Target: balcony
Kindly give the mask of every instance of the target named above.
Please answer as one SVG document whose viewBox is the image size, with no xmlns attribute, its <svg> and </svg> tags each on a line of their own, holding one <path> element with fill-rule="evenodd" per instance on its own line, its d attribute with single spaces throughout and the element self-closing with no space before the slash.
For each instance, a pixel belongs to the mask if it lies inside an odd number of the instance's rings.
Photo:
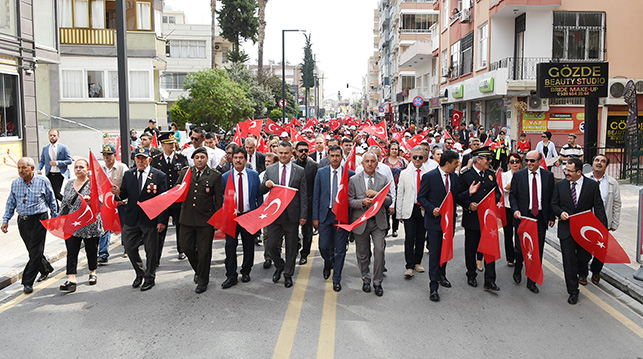
<svg viewBox="0 0 643 359">
<path fill-rule="evenodd" d="M 432 59 L 432 41 L 417 41 L 409 47 L 400 55 L 399 64 L 400 67 L 416 67 L 417 65 L 429 60 Z"/>
<path fill-rule="evenodd" d="M 490 16 L 511 17 L 515 17 L 515 13 L 525 12 L 532 10 L 546 10 L 551 11 L 561 6 L 562 0 L 490 0 L 489 2 Z"/>
<path fill-rule="evenodd" d="M 536 64 L 544 62 L 550 62 L 552 58 L 515 58 L 511 57 L 509 58 L 505 58 L 490 64 L 489 71 L 492 71 L 503 68 L 508 68 L 508 80 L 536 80 L 537 75 L 536 70 Z"/>
<path fill-rule="evenodd" d="M 79 28 L 59 28 L 60 42 L 61 44 L 72 45 L 95 45 L 114 46 L 114 39 L 115 29 L 101 29 Z"/>
</svg>

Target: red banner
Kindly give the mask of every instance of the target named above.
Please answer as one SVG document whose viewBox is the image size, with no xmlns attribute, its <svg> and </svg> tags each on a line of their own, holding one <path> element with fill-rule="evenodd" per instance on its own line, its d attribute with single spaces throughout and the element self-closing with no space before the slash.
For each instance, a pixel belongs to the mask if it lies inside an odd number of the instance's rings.
<svg viewBox="0 0 643 359">
<path fill-rule="evenodd" d="M 526 270 L 527 277 L 538 284 L 542 285 L 544 276 L 540 256 L 539 240 L 537 223 L 536 219 L 526 217 L 522 217 L 517 231 L 518 237 L 516 240 L 520 240 L 521 249 Z"/>
<path fill-rule="evenodd" d="M 440 266 L 442 266 L 453 258 L 454 220 L 454 200 L 450 190 L 439 209 L 441 216 L 441 224 L 443 235 L 440 259 Z M 433 215 L 428 213 L 424 215 Z"/>
<path fill-rule="evenodd" d="M 350 232 L 351 231 L 375 215 L 381 209 L 391 186 L 391 181 L 373 198 L 373 203 L 360 218 L 351 224 L 337 224 L 336 226 Z"/>
<path fill-rule="evenodd" d="M 235 220 L 237 217 L 237 204 L 235 194 L 234 176 L 231 171 L 225 188 L 223 206 L 206 222 L 226 234 L 232 237 L 236 237 L 236 229 L 237 223 Z"/>
<path fill-rule="evenodd" d="M 191 176 L 191 170 L 189 167 L 182 182 L 179 186 L 176 186 L 169 190 L 143 202 L 138 202 L 138 204 L 148 217 L 149 219 L 153 219 L 157 217 L 171 205 L 176 202 L 183 202 L 187 195 L 188 190 L 190 186 Z"/>
<path fill-rule="evenodd" d="M 490 191 L 478 205 L 477 211 L 480 225 L 481 236 L 478 248 L 478 252 L 481 252 L 484 256 L 485 262 L 490 263 L 501 258 L 498 229 L 498 224 L 496 204 L 494 191 Z"/>
<path fill-rule="evenodd" d="M 287 187 L 279 185 L 274 185 L 270 191 L 268 196 L 260 207 L 254 210 L 240 216 L 235 219 L 237 223 L 251 234 L 257 233 L 261 229 L 273 223 L 284 211 L 296 195 L 297 189 Z"/>
<path fill-rule="evenodd" d="M 630 263 L 630 259 L 617 241 L 602 224 L 592 211 L 587 211 L 572 215 L 569 218 L 570 231 L 574 239 L 578 244 L 603 263 Z"/>
</svg>

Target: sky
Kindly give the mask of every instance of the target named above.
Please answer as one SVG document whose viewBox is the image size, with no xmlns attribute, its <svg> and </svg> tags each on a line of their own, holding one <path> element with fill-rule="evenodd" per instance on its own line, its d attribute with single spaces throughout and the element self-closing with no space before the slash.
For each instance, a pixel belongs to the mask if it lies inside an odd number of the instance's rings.
<svg viewBox="0 0 643 359">
<path fill-rule="evenodd" d="M 276 63 L 281 62 L 281 38 L 283 29 L 300 29 L 311 35 L 312 49 L 316 57 L 317 65 L 325 78 L 325 98 L 337 99 L 337 91 L 341 91 L 343 98 L 358 96 L 362 89 L 362 79 L 367 73 L 368 60 L 375 50 L 373 44 L 373 12 L 379 0 L 269 0 L 266 9 L 266 36 L 264 46 L 264 65 L 272 59 Z M 165 5 L 175 11 L 184 11 L 188 22 L 194 24 L 210 24 L 210 0 L 165 0 Z M 286 62 L 301 63 L 303 59 L 303 50 L 305 39 L 302 33 L 286 32 L 285 41 Z M 250 55 L 250 63 L 257 63 L 257 45 L 250 42 L 243 45 L 243 50 Z"/>
</svg>

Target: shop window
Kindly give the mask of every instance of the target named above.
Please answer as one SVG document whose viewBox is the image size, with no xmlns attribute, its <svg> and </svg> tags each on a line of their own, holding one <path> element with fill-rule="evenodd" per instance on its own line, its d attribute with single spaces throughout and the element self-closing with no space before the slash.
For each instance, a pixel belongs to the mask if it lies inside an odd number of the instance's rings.
<svg viewBox="0 0 643 359">
<path fill-rule="evenodd" d="M 507 107 L 504 106 L 504 99 L 495 99 L 486 101 L 485 126 L 486 130 L 492 129 L 496 135 L 501 127 L 506 126 L 507 120 Z"/>
<path fill-rule="evenodd" d="M 19 120 L 20 112 L 18 106 L 18 76 L 5 74 L 0 74 L 0 137 L 7 137 L 20 136 L 20 125 Z"/>
</svg>

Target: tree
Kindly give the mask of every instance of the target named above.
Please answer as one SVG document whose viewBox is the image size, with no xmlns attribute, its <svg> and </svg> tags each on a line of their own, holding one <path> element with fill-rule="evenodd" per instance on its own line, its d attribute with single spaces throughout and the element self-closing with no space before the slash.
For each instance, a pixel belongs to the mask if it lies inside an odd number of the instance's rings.
<svg viewBox="0 0 643 359">
<path fill-rule="evenodd" d="M 216 66 L 216 33 L 216 0 L 211 0 L 211 5 L 210 3 L 211 9 L 211 68 L 215 68 Z"/>
<path fill-rule="evenodd" d="M 247 60 L 244 52 L 240 50 L 240 44 L 241 40 L 251 40 L 254 44 L 257 40 L 257 36 L 259 25 L 259 21 L 256 15 L 256 11 L 258 6 L 256 0 L 221 0 L 222 6 L 221 10 L 217 11 L 220 26 L 222 30 L 220 35 L 232 43 L 233 47 L 229 53 L 229 57 L 232 62 L 238 62 L 243 59 Z"/>
<path fill-rule="evenodd" d="M 234 63 L 228 70 L 228 72 L 230 79 L 238 84 L 246 90 L 248 99 L 252 104 L 254 111 L 254 117 L 264 117 L 266 114 L 266 107 L 275 105 L 275 101 L 270 91 L 263 86 L 258 82 L 257 77 L 252 74 L 248 68 L 240 63 Z"/>
<path fill-rule="evenodd" d="M 282 118 L 281 113 L 281 109 L 279 106 L 279 102 L 282 97 L 282 81 L 280 77 L 273 75 L 264 79 L 264 85 L 272 94 L 274 101 L 274 105 L 268 107 L 268 112 L 271 118 L 276 120 Z M 286 99 L 287 105 L 285 109 L 286 117 L 297 116 L 298 112 L 299 112 L 297 102 L 291 92 L 287 88 L 286 95 Z M 273 117 L 272 113 L 275 109 L 279 111 L 279 117 Z"/>
<path fill-rule="evenodd" d="M 266 25 L 265 16 L 265 11 L 267 4 L 268 0 L 258 0 L 259 5 L 258 18 L 259 23 L 258 38 L 258 70 L 257 75 L 259 83 L 263 84 L 264 75 L 263 70 L 263 49 L 265 37 L 265 29 Z"/>
<path fill-rule="evenodd" d="M 241 85 L 231 80 L 226 70 L 219 68 L 207 69 L 188 74 L 184 83 L 184 89 L 189 91 L 189 96 L 178 101 L 179 108 L 188 115 L 193 123 L 217 125 L 227 130 L 231 128 L 238 122 L 253 114 L 253 104 L 248 98 L 248 91 Z"/>
<path fill-rule="evenodd" d="M 315 86 L 314 72 L 315 66 L 315 59 L 314 61 L 312 50 L 311 35 L 304 34 L 306 39 L 306 43 L 304 49 L 304 57 L 302 67 L 302 83 L 305 90 L 306 117 L 309 117 L 308 110 L 308 93 L 309 89 Z"/>
</svg>

